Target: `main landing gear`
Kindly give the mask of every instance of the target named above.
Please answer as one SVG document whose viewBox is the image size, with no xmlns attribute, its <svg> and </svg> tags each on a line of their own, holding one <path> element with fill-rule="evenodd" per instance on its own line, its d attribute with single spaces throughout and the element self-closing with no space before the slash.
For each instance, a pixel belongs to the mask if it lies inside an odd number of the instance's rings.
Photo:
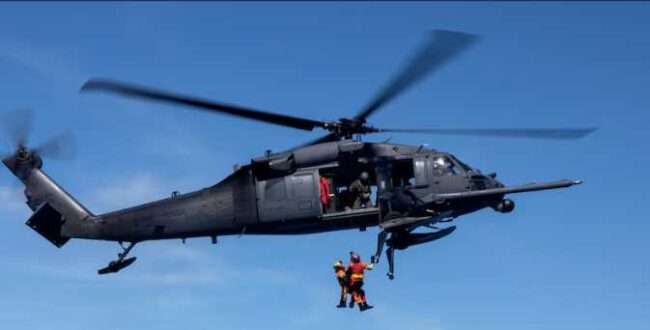
<svg viewBox="0 0 650 330">
<path fill-rule="evenodd" d="M 455 225 L 441 229 L 429 226 L 427 226 L 437 231 L 426 233 L 413 233 L 407 230 L 402 229 L 389 231 L 383 230 L 378 234 L 377 247 L 375 255 L 371 257 L 371 262 L 375 264 L 379 262 L 381 254 L 385 245 L 387 245 L 386 255 L 388 262 L 388 271 L 386 275 L 390 280 L 394 280 L 394 265 L 395 249 L 404 250 L 411 246 L 430 242 L 444 237 L 452 233 L 456 229 Z"/>
<path fill-rule="evenodd" d="M 388 237 L 389 232 L 383 230 L 378 234 L 377 245 L 377 249 L 375 254 L 371 258 L 371 263 L 375 264 L 379 263 L 380 258 Z M 389 243 L 386 251 L 386 255 L 388 262 L 389 269 L 386 275 L 387 275 L 390 280 L 394 280 L 394 247 Z M 391 241 L 393 233 L 390 240 Z"/>
<path fill-rule="evenodd" d="M 101 275 L 118 272 L 123 269 L 131 265 L 138 258 L 134 257 L 126 258 L 128 254 L 135 245 L 135 242 L 129 242 L 129 244 L 126 248 L 123 243 L 124 242 L 119 242 L 120 246 L 124 251 L 118 254 L 118 259 L 110 262 L 107 266 L 103 268 L 98 270 L 98 274 Z"/>
</svg>

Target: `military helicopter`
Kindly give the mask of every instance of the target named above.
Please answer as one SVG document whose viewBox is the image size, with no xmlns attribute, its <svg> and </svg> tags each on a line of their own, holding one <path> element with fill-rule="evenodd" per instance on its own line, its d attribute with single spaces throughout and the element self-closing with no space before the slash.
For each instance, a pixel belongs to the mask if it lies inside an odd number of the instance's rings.
<svg viewBox="0 0 650 330">
<path fill-rule="evenodd" d="M 592 133 L 595 128 L 550 129 L 386 129 L 368 125 L 367 119 L 408 88 L 459 55 L 478 40 L 477 36 L 460 32 L 436 30 L 429 33 L 425 42 L 405 65 L 355 117 L 329 121 L 320 121 L 232 105 L 107 79 L 91 79 L 84 84 L 80 91 L 106 92 L 129 97 L 178 105 L 308 131 L 318 128 L 329 132 L 325 136 L 297 147 L 277 153 L 268 152 L 235 169 L 228 177 L 210 187 L 184 194 L 173 193 L 169 198 L 104 214 L 93 214 L 42 171 L 45 151 L 58 149 L 58 142 L 48 142 L 44 147 L 28 149 L 24 136 L 14 136 L 16 150 L 1 161 L 25 186 L 26 203 L 33 212 L 26 224 L 59 248 L 72 238 L 112 241 L 118 242 L 123 251 L 98 274 L 115 273 L 132 264 L 137 258 L 128 256 L 134 245 L 150 240 L 210 237 L 214 245 L 218 236 L 246 234 L 284 235 L 305 234 L 379 226 L 380 230 L 372 262 L 377 263 L 387 245 L 388 278 L 394 279 L 394 252 L 445 237 L 455 230 L 455 226 L 437 227 L 464 215 L 486 208 L 505 213 L 512 212 L 516 204 L 505 196 L 510 194 L 569 187 L 581 183 L 572 179 L 507 187 L 497 180 L 495 173 L 487 174 L 462 162 L 452 154 L 424 147 L 383 142 L 365 142 L 359 137 L 374 133 L 416 133 L 561 139 L 577 139 Z M 354 207 L 349 185 L 365 172 L 374 200 L 361 207 Z M 322 185 L 330 192 L 323 204 L 321 193 Z M 429 232 L 413 232 L 420 227 Z"/>
</svg>

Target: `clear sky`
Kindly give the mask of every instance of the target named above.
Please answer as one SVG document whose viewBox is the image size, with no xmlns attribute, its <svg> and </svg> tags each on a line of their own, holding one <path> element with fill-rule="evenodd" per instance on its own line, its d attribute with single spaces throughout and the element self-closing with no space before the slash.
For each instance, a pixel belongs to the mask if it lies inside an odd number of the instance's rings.
<svg viewBox="0 0 650 330">
<path fill-rule="evenodd" d="M 329 329 L 341 327 L 348 329 L 646 329 L 650 321 L 650 268 L 648 258 L 648 143 L 650 67 L 650 5 L 646 3 L 487 3 L 25 3 L 0 3 L 0 114 L 24 107 L 35 110 L 34 144 L 67 128 L 77 136 L 77 157 L 70 161 L 45 161 L 45 171 L 96 213 L 211 185 L 228 174 L 235 163 L 245 163 L 269 149 L 283 149 L 320 135 L 232 118 L 97 94 L 79 95 L 79 87 L 90 77 L 114 78 L 315 119 L 334 119 L 355 113 L 377 90 L 430 29 L 458 30 L 482 35 L 481 43 L 372 117 L 374 125 L 397 127 L 496 127 L 597 126 L 601 130 L 580 141 L 552 141 L 409 136 L 394 136 L 392 141 L 420 144 L 455 153 L 460 159 L 487 172 L 496 171 L 503 182 L 513 184 L 568 178 L 586 181 L 572 189 L 515 195 L 517 210 L 504 216 L 488 209 L 457 220 L 458 230 L 445 239 L 397 253 L 397 280 L 386 279 L 385 258 L 368 277 L 366 292 L 375 309 L 366 313 L 336 309 L 337 287 L 330 264 L 355 249 L 367 257 L 374 249 L 377 229 L 288 237 L 243 236 L 222 238 L 216 247 L 205 239 L 151 242 L 135 247 L 136 264 L 116 276 L 98 277 L 95 272 L 119 252 L 115 243 L 74 240 L 59 251 L 23 224 L 29 215 L 16 180 L 0 169 L 0 324 L 10 329 Z"/>
</svg>

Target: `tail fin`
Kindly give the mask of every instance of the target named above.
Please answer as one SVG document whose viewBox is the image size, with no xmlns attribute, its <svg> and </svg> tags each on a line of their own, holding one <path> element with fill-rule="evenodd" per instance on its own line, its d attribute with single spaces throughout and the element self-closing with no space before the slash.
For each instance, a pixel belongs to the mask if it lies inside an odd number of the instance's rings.
<svg viewBox="0 0 650 330">
<path fill-rule="evenodd" d="M 42 161 L 38 154 L 24 150 L 2 160 L 6 167 L 25 184 L 25 195 L 27 199 L 27 204 L 34 212 L 26 224 L 58 247 L 63 246 L 71 237 L 88 236 L 83 234 L 89 229 L 84 225 L 94 215 L 76 200 L 42 171 Z"/>
</svg>

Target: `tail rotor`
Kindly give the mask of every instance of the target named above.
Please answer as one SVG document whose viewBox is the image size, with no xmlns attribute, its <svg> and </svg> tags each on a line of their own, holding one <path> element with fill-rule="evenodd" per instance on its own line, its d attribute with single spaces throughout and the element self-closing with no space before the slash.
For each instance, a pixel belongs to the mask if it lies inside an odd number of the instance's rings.
<svg viewBox="0 0 650 330">
<path fill-rule="evenodd" d="M 32 148 L 29 147 L 29 138 L 32 127 L 33 117 L 32 110 L 23 109 L 3 114 L 0 118 L 0 132 L 3 136 L 5 141 L 11 148 L 10 152 L 0 154 L 1 159 L 10 157 L 14 157 L 18 160 L 26 160 L 30 158 L 43 157 L 60 160 L 68 160 L 73 158 L 75 153 L 75 142 L 74 135 L 68 130 L 54 136 L 42 143 Z"/>
</svg>

